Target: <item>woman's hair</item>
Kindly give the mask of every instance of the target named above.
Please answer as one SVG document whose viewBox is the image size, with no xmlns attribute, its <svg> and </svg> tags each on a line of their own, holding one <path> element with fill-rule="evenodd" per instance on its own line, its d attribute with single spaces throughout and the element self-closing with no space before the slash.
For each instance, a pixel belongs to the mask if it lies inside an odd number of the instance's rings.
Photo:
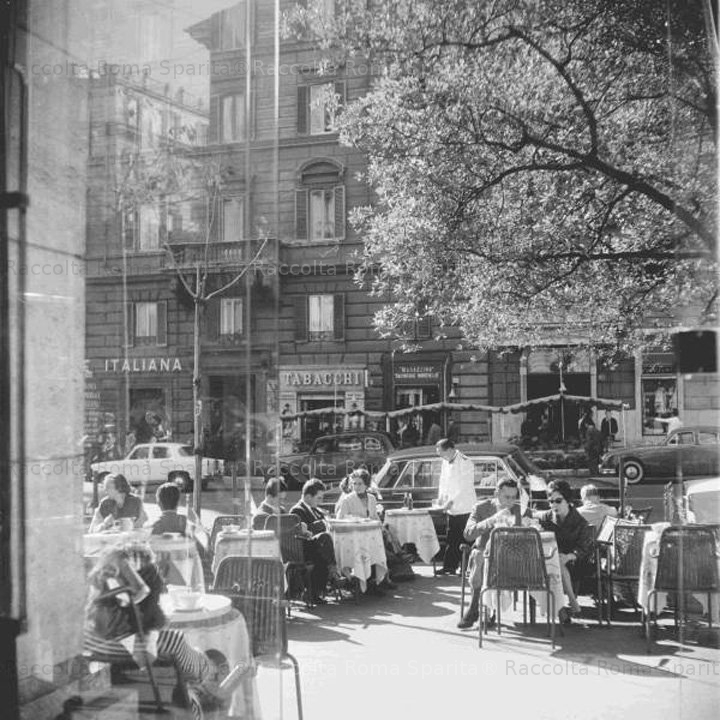
<svg viewBox="0 0 720 720">
<path fill-rule="evenodd" d="M 566 480 L 553 480 L 548 483 L 547 490 L 548 498 L 552 492 L 557 492 L 571 505 L 573 501 L 573 495 L 572 488 Z"/>
<path fill-rule="evenodd" d="M 357 479 L 361 479 L 366 487 L 369 487 L 371 481 L 370 474 L 366 468 L 360 468 L 353 471 L 350 476 L 351 481 Z"/>
<path fill-rule="evenodd" d="M 111 479 L 116 490 L 121 493 L 125 495 L 131 495 L 132 489 L 128 481 L 125 476 L 119 473 L 114 474 L 110 474 L 106 476 L 105 481 Z"/>
</svg>

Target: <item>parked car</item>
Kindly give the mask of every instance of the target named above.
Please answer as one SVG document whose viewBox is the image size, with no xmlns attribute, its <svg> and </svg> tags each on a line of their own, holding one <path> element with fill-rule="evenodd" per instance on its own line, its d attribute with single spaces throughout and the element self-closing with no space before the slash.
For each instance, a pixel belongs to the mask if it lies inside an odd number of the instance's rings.
<svg viewBox="0 0 720 720">
<path fill-rule="evenodd" d="M 690 426 L 679 428 L 670 433 L 661 445 L 644 445 L 613 450 L 602 456 L 599 474 L 618 476 L 620 459 L 622 459 L 624 477 L 627 483 L 633 485 L 643 482 L 655 484 L 663 484 L 675 477 L 693 477 L 714 476 L 720 474 L 720 428 L 712 426 Z"/>
<path fill-rule="evenodd" d="M 168 481 L 177 483 L 183 491 L 189 492 L 192 488 L 195 477 L 195 459 L 192 446 L 179 443 L 156 442 L 136 445 L 124 459 L 100 462 L 91 464 L 93 480 L 99 482 L 109 473 L 119 473 L 125 476 L 132 486 L 160 484 Z M 211 479 L 222 477 L 224 464 L 222 460 L 202 457 L 202 488 L 206 488 Z"/>
<path fill-rule="evenodd" d="M 280 473 L 285 480 L 289 490 L 299 489 L 305 481 L 312 477 L 321 478 L 328 488 L 336 487 L 342 479 L 354 470 L 363 467 L 368 469 L 372 474 L 377 472 L 385 462 L 389 453 L 393 452 L 394 446 L 388 435 L 381 432 L 359 430 L 318 437 L 307 453 L 282 456 L 279 461 Z M 270 466 L 266 472 L 266 478 L 275 476 L 275 466 Z"/>
<path fill-rule="evenodd" d="M 684 506 L 690 521 L 698 523 L 720 524 L 720 478 L 716 477 L 711 479 L 693 480 L 684 483 Z"/>
</svg>

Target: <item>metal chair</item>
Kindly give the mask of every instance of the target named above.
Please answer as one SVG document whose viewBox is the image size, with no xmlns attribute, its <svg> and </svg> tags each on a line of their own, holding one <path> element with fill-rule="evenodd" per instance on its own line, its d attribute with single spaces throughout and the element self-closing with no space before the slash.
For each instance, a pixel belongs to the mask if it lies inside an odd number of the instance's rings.
<svg viewBox="0 0 720 720">
<path fill-rule="evenodd" d="M 272 656 L 281 670 L 284 660 L 289 660 L 294 670 L 298 719 L 303 719 L 299 666 L 295 657 L 288 652 L 288 645 L 284 593 L 284 568 L 281 560 L 265 558 L 231 557 L 222 558 L 216 574 L 216 586 L 212 591 L 229 597 L 234 607 L 242 612 L 250 632 L 254 657 L 261 660 L 265 657 Z"/>
<path fill-rule="evenodd" d="M 611 622 L 616 593 L 635 608 L 639 609 L 637 602 L 637 595 L 645 534 L 651 529 L 650 525 L 632 523 L 618 521 L 614 527 L 612 546 L 609 556 L 606 576 L 607 580 L 608 623 Z"/>
<path fill-rule="evenodd" d="M 293 599 L 294 576 L 298 575 L 302 578 L 303 588 L 300 594 L 304 599 L 307 607 L 312 608 L 313 591 L 322 592 L 325 588 L 313 588 L 312 581 L 312 573 L 314 569 L 314 564 L 306 559 L 304 540 L 300 532 L 300 520 L 295 514 L 282 514 L 267 517 L 264 529 L 273 530 L 278 537 L 282 561 L 284 565 L 287 579 L 287 591 L 289 600 Z"/>
<path fill-rule="evenodd" d="M 555 619 L 556 615 L 555 600 L 549 584 L 540 534 L 534 527 L 498 527 L 491 531 L 485 558 L 486 568 L 486 580 L 480 594 L 479 646 L 482 647 L 483 630 L 487 633 L 486 615 L 484 601 L 485 593 L 491 590 L 497 591 L 497 631 L 501 635 L 501 622 L 500 591 L 542 591 L 546 593 L 548 612 L 548 629 L 554 650 L 555 644 Z"/>
<path fill-rule="evenodd" d="M 647 602 L 648 612 L 643 614 L 643 623 L 645 632 L 647 653 L 651 652 L 652 635 L 657 632 L 657 592 L 675 593 L 676 597 L 674 605 L 674 625 L 678 628 L 679 642 L 683 644 L 684 609 L 687 595 L 693 593 L 707 594 L 709 627 L 712 628 L 712 595 L 720 592 L 720 585 L 718 575 L 718 548 L 715 530 L 712 526 L 696 525 L 671 526 L 662 531 L 657 550 L 657 571 L 653 587 L 648 594 Z"/>
</svg>

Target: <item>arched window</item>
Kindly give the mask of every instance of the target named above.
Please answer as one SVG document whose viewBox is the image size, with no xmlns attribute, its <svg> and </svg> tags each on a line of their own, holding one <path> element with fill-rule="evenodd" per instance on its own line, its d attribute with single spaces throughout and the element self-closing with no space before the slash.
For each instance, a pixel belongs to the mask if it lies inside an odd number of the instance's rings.
<svg viewBox="0 0 720 720">
<path fill-rule="evenodd" d="M 345 238 L 346 211 L 345 206 L 345 188 L 343 183 L 344 167 L 331 159 L 319 159 L 311 161 L 300 168 L 298 175 L 299 186 L 296 190 L 295 213 L 296 239 L 317 242 L 337 241 Z"/>
</svg>

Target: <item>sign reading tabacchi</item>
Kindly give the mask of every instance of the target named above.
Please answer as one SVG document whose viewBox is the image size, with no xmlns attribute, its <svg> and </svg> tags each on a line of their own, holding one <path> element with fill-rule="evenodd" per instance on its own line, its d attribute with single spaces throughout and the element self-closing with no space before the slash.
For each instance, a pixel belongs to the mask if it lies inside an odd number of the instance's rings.
<svg viewBox="0 0 720 720">
<path fill-rule="evenodd" d="M 360 371 L 310 371 L 306 372 L 287 372 L 281 373 L 281 377 L 284 384 L 288 386 L 299 385 L 311 386 L 358 385 L 364 384 L 364 372 Z"/>
<path fill-rule="evenodd" d="M 105 372 L 173 372 L 182 371 L 182 365 L 179 358 L 133 358 L 125 359 L 113 358 L 105 360 L 104 368 Z"/>
</svg>

